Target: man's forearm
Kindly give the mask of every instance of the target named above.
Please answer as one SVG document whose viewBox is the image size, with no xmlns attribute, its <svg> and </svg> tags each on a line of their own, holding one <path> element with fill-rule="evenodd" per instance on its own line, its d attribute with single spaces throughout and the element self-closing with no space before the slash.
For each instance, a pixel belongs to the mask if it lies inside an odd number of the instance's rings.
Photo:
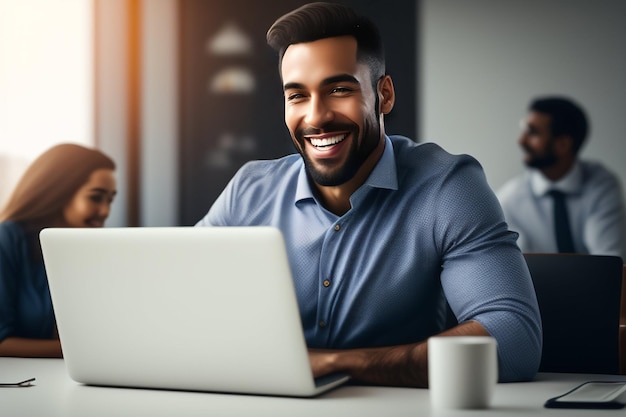
<svg viewBox="0 0 626 417">
<path fill-rule="evenodd" d="M 354 380 L 375 385 L 404 386 L 424 388 L 428 386 L 428 365 L 427 344 L 425 340 L 419 343 L 386 347 L 343 350 L 311 350 L 310 355 L 311 363 L 315 377 L 331 373 L 340 372 L 348 373 Z M 477 322 L 472 321 L 453 327 L 439 335 L 488 335 L 487 331 Z"/>
</svg>

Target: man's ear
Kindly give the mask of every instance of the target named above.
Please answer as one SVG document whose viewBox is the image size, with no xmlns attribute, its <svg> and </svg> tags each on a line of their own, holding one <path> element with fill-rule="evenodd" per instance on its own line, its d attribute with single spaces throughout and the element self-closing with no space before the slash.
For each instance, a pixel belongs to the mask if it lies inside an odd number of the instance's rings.
<svg viewBox="0 0 626 417">
<path fill-rule="evenodd" d="M 559 155 L 574 155 L 574 142 L 570 135 L 561 135 L 556 137 L 556 139 L 554 142 L 554 148 L 555 152 Z"/>
<path fill-rule="evenodd" d="M 385 75 L 379 80 L 378 85 L 378 91 L 380 106 L 380 113 L 385 114 L 390 113 L 394 105 L 395 101 L 395 92 L 392 80 L 389 75 Z"/>
</svg>

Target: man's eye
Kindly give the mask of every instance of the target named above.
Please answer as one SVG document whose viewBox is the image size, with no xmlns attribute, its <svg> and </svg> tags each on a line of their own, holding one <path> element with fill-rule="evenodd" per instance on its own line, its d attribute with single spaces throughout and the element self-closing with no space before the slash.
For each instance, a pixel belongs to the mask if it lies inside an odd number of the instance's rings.
<svg viewBox="0 0 626 417">
<path fill-rule="evenodd" d="M 304 97 L 304 95 L 300 93 L 292 93 L 287 95 L 287 100 L 289 101 L 296 100 L 300 99 Z"/>
<path fill-rule="evenodd" d="M 351 89 L 344 87 L 335 87 L 331 90 L 331 94 L 338 93 L 347 93 L 351 91 Z"/>
<path fill-rule="evenodd" d="M 100 203 L 104 201 L 104 196 L 100 195 L 92 195 L 89 197 L 92 202 L 96 203 Z"/>
</svg>

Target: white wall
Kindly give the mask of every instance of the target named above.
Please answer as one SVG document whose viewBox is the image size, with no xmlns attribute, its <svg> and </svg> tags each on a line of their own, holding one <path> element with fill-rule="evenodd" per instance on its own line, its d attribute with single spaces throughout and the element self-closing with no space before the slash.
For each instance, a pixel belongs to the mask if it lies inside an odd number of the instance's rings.
<svg viewBox="0 0 626 417">
<path fill-rule="evenodd" d="M 93 129 L 93 62 L 92 58 L 93 28 L 93 5 L 91 1 L 81 0 L 0 0 L 0 205 L 4 204 L 13 188 L 30 162 L 46 149 L 59 142 L 71 142 L 89 145 L 94 144 Z"/>
<path fill-rule="evenodd" d="M 140 179 L 140 222 L 142 226 L 172 226 L 178 223 L 178 80 L 177 66 L 178 46 L 178 23 L 177 4 L 175 0 L 142 0 L 142 36 L 145 42 L 142 53 L 142 86 L 141 143 L 142 153 Z"/>
<path fill-rule="evenodd" d="M 618 174 L 626 187 L 626 147 L 624 143 L 626 110 L 626 0 L 422 0 L 420 13 L 421 37 L 421 141 L 437 142 L 452 153 L 470 153 L 482 163 L 492 187 L 497 188 L 510 177 L 522 171 L 521 153 L 516 142 L 519 132 L 519 122 L 525 114 L 528 101 L 536 95 L 565 94 L 577 99 L 586 109 L 591 120 L 591 135 L 582 156 L 589 159 L 599 159 Z"/>
</svg>

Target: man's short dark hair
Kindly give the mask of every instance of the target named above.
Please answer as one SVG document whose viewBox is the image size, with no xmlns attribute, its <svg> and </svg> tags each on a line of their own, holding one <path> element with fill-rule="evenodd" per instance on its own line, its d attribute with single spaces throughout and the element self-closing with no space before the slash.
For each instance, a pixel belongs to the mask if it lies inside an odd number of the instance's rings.
<svg viewBox="0 0 626 417">
<path fill-rule="evenodd" d="M 563 135 L 571 136 L 574 144 L 574 153 L 578 153 L 585 141 L 589 131 L 589 124 L 585 113 L 582 107 L 569 98 L 561 97 L 542 97 L 530 102 L 529 110 L 549 115 L 551 118 L 551 133 L 554 138 Z"/>
<path fill-rule="evenodd" d="M 369 67 L 374 87 L 376 87 L 377 82 L 385 73 L 385 65 L 384 50 L 380 34 L 375 24 L 368 18 L 358 14 L 352 9 L 344 5 L 334 3 L 317 2 L 307 4 L 284 15 L 275 21 L 268 31 L 266 37 L 267 43 L 279 53 L 279 71 L 285 51 L 291 44 L 304 43 L 332 37 L 351 36 L 357 40 L 357 61 L 366 63 Z"/>
</svg>

